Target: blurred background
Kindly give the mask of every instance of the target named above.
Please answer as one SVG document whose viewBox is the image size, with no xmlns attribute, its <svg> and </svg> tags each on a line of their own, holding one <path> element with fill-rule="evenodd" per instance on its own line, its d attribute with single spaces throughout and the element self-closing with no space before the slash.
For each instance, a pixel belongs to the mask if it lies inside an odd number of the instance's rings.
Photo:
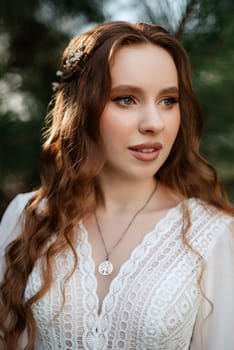
<svg viewBox="0 0 234 350">
<path fill-rule="evenodd" d="M 59 66 L 60 55 L 71 37 L 99 23 L 112 20 L 147 21 L 161 24 L 181 40 L 189 55 L 192 65 L 194 89 L 198 96 L 205 115 L 205 131 L 202 144 L 202 152 L 217 169 L 220 178 L 227 188 L 230 198 L 234 203 L 234 73 L 234 0 L 140 0 L 59 0 L 22 0 L 18 3 L 12 0 L 1 0 L 0 7 L 0 216 L 10 199 L 18 192 L 33 190 L 39 183 L 38 168 L 41 144 L 41 133 L 48 104 L 52 95 L 51 83 L 56 80 L 56 71 Z"/>
</svg>

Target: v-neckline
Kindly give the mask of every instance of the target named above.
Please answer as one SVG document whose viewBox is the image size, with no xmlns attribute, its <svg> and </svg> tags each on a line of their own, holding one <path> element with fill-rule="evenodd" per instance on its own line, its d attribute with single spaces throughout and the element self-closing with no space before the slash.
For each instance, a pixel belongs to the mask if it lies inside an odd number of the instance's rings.
<svg viewBox="0 0 234 350">
<path fill-rule="evenodd" d="M 194 198 L 189 198 L 180 202 L 174 207 L 168 209 L 163 216 L 159 219 L 151 230 L 144 235 L 140 242 L 134 247 L 129 256 L 121 265 L 116 275 L 112 280 L 109 285 L 108 291 L 103 298 L 101 305 L 100 304 L 100 299 L 97 292 L 97 278 L 95 272 L 96 265 L 94 260 L 92 251 L 92 247 L 89 241 L 89 236 L 88 231 L 82 221 L 80 221 L 79 225 L 85 235 L 85 239 L 90 251 L 88 258 L 94 267 L 92 271 L 91 277 L 95 282 L 96 288 L 94 292 L 98 302 L 96 313 L 97 319 L 100 323 L 104 316 L 111 310 L 110 306 L 108 309 L 107 307 L 110 298 L 113 293 L 113 291 L 118 283 L 122 279 L 126 277 L 126 275 L 130 273 L 129 266 L 132 262 L 133 258 L 142 247 L 146 241 L 150 239 L 151 235 L 155 234 L 158 230 L 158 229 L 163 223 L 169 219 L 171 215 L 179 210 L 180 213 L 182 213 L 181 208 L 183 204 L 194 200 Z M 139 263 L 143 256 L 142 256 L 137 258 Z M 160 237 L 160 231 L 156 238 L 159 239 Z M 112 299 L 112 309 L 114 303 Z"/>
</svg>

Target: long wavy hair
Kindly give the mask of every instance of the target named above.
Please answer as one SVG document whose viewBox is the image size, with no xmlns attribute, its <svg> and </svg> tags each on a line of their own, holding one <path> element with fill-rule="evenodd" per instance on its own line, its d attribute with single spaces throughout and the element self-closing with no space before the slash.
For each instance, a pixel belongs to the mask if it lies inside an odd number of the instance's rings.
<svg viewBox="0 0 234 350">
<path fill-rule="evenodd" d="M 105 162 L 99 130 L 99 118 L 109 98 L 111 84 L 110 71 L 110 61 L 118 48 L 127 45 L 138 45 L 144 43 L 150 43 L 164 48 L 173 58 L 178 74 L 180 98 L 181 125 L 170 155 L 155 176 L 160 182 L 177 191 L 187 198 L 196 197 L 229 214 L 234 215 L 233 207 L 226 197 L 217 179 L 217 174 L 211 165 L 198 153 L 203 126 L 203 118 L 198 102 L 191 85 L 190 66 L 185 51 L 178 41 L 164 29 L 158 25 L 142 23 L 132 24 L 125 22 L 111 22 L 99 26 L 83 34 L 73 38 L 63 54 L 62 63 L 61 81 L 50 105 L 50 111 L 47 116 L 47 130 L 42 152 L 41 167 L 41 185 L 30 200 L 24 211 L 24 227 L 20 235 L 6 248 L 6 270 L 0 289 L 1 310 L 0 317 L 0 337 L 3 349 L 15 350 L 22 333 L 27 330 L 28 342 L 24 350 L 32 350 L 35 342 L 36 326 L 32 311 L 32 304 L 43 296 L 53 284 L 53 259 L 56 253 L 66 249 L 71 249 L 76 259 L 70 273 L 74 271 L 78 261 L 75 249 L 75 225 L 86 214 L 92 211 L 98 201 L 102 199 L 102 192 L 97 180 Z M 28 300 L 24 300 L 24 294 L 28 279 L 37 260 L 45 257 L 45 266 L 42 271 L 43 284 L 40 290 Z M 72 60 L 76 52 L 80 53 L 78 59 Z"/>
</svg>

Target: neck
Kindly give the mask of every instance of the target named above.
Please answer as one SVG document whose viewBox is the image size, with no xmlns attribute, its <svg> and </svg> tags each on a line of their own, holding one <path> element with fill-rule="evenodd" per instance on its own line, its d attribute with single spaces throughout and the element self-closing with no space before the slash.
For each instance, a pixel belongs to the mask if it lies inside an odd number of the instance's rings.
<svg viewBox="0 0 234 350">
<path fill-rule="evenodd" d="M 104 176 L 100 176 L 99 180 L 103 195 L 104 199 L 104 203 L 98 208 L 107 212 L 115 214 L 122 213 L 127 210 L 133 211 L 140 207 L 142 204 L 153 191 L 156 185 L 156 181 L 153 177 L 146 180 L 139 180 L 133 181 L 132 179 L 128 181 L 123 181 L 116 179 L 109 179 Z"/>
</svg>

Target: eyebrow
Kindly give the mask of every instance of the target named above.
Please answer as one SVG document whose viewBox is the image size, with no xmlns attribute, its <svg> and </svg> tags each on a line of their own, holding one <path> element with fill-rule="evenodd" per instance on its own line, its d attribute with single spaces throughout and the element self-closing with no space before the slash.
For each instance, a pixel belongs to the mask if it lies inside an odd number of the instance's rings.
<svg viewBox="0 0 234 350">
<path fill-rule="evenodd" d="M 120 92 L 129 92 L 129 91 L 137 93 L 142 93 L 143 91 L 144 90 L 139 87 L 138 87 L 130 85 L 118 85 L 111 89 L 111 93 Z M 175 94 L 179 94 L 179 90 L 177 86 L 171 86 L 164 88 L 159 91 L 158 95 L 171 94 L 171 93 Z"/>
</svg>

